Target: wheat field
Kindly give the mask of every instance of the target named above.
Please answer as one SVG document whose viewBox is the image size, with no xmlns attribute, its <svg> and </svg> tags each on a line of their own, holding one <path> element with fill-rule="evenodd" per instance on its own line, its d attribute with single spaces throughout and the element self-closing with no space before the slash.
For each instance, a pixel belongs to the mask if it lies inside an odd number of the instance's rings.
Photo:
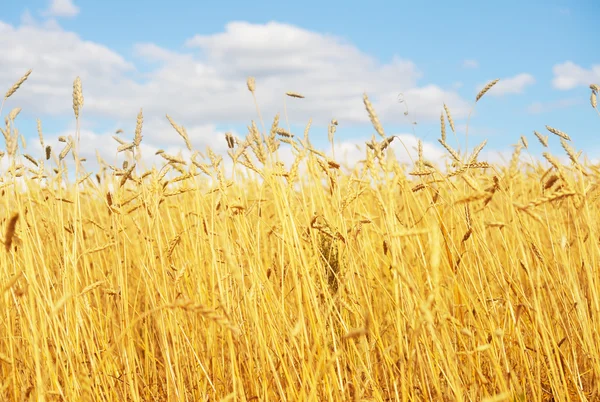
<svg viewBox="0 0 600 402">
<path fill-rule="evenodd" d="M 42 155 L 28 155 L 25 138 L 18 132 L 18 107 L 3 115 L 5 146 L 0 186 L 2 252 L 0 256 L 0 399 L 12 401 L 600 401 L 600 225 L 600 167 L 583 160 L 566 132 L 548 126 L 518 140 L 511 160 L 503 166 L 479 159 L 485 141 L 467 152 L 452 148 L 445 136 L 455 130 L 450 107 L 441 107 L 439 143 L 447 150 L 447 160 L 437 164 L 424 159 L 421 142 L 412 165 L 401 164 L 389 145 L 400 139 L 386 134 L 366 93 L 362 101 L 375 133 L 360 162 L 348 167 L 326 150 L 314 149 L 310 140 L 310 121 L 302 134 L 280 127 L 278 115 L 265 130 L 255 97 L 260 123 L 251 122 L 245 139 L 226 134 L 227 155 L 193 148 L 184 126 L 166 116 L 191 158 L 159 152 L 164 164 L 144 169 L 140 145 L 143 141 L 143 110 L 138 115 L 135 133 L 115 147 L 115 154 L 127 157 L 122 166 L 112 166 L 99 158 L 97 171 L 89 171 L 80 153 L 79 120 L 86 107 L 80 78 L 73 84 L 73 109 L 78 128 L 72 137 L 58 139 L 64 148 L 55 149 L 45 144 L 40 121 L 38 127 Z M 538 141 L 544 146 L 560 142 L 565 154 L 544 153 L 541 161 L 528 156 L 528 141 Z M 25 85 L 31 71 L 9 88 L 2 105 Z M 597 113 L 598 86 L 591 85 L 591 113 Z M 278 156 L 286 146 L 295 158 L 287 167 Z M 253 97 L 261 86 L 250 77 L 246 83 Z M 473 103 L 483 102 L 494 80 L 478 94 Z M 334 144 L 337 121 L 329 125 L 329 141 Z"/>
</svg>

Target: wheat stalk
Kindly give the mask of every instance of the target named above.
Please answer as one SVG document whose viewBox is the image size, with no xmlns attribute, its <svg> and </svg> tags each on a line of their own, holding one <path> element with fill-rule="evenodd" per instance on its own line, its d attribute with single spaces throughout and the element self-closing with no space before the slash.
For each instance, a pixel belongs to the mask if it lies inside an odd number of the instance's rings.
<svg viewBox="0 0 600 402">
<path fill-rule="evenodd" d="M 445 123 L 444 112 L 442 111 L 440 116 L 441 132 L 441 140 L 442 142 L 446 142 L 446 130 Z"/>
<path fill-rule="evenodd" d="M 191 151 L 193 150 L 186 130 L 185 127 L 177 125 L 171 117 L 167 114 L 166 117 L 172 126 L 176 131 L 183 139 L 185 143 L 187 148 Z"/>
<path fill-rule="evenodd" d="M 139 153 L 139 148 L 143 135 L 142 137 L 143 116 L 143 111 L 141 108 L 137 116 L 136 123 L 135 133 L 133 142 Z"/>
<path fill-rule="evenodd" d="M 450 111 L 446 104 L 444 102 L 443 106 L 447 116 L 449 124 L 453 133 L 455 133 L 455 129 L 453 119 L 451 115 Z"/>
<path fill-rule="evenodd" d="M 567 134 L 559 130 L 554 128 L 547 125 L 546 124 L 546 129 L 552 133 L 566 140 L 570 141 L 571 139 Z"/>
<path fill-rule="evenodd" d="M 544 147 L 548 147 L 548 136 L 542 136 L 539 132 L 535 131 L 534 132 L 535 135 L 539 141 Z"/>
<path fill-rule="evenodd" d="M 383 128 L 380 123 L 375 111 L 366 93 L 364 94 L 363 95 L 363 101 L 369 116 L 372 124 L 376 131 L 382 138 L 386 138 Z"/>
<path fill-rule="evenodd" d="M 28 78 L 32 71 L 31 69 L 30 69 L 7 91 L 4 97 L 4 101 L 5 100 L 12 96 Z"/>
<path fill-rule="evenodd" d="M 305 98 L 304 96 L 298 93 L 294 92 L 286 92 L 286 95 L 290 97 L 297 98 Z"/>
<path fill-rule="evenodd" d="M 448 144 L 440 139 L 441 140 L 438 140 L 443 147 L 447 150 L 455 161 L 460 163 L 461 162 L 460 155 Z"/>
<path fill-rule="evenodd" d="M 499 79 L 495 79 L 487 84 L 477 95 L 476 98 L 476 102 L 480 100 L 498 81 L 499 83 Z"/>
<path fill-rule="evenodd" d="M 76 77 L 73 84 L 73 108 L 76 119 L 79 119 L 80 110 L 84 104 L 84 99 L 82 91 L 82 85 L 80 77 Z"/>
</svg>

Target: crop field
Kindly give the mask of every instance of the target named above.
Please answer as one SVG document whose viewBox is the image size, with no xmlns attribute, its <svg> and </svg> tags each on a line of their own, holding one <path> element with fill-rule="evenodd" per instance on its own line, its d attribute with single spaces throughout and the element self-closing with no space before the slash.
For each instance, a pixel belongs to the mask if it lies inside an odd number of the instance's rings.
<svg viewBox="0 0 600 402">
<path fill-rule="evenodd" d="M 367 95 L 362 100 L 374 130 L 361 161 L 349 166 L 332 153 L 338 123 L 332 119 L 328 135 L 332 148 L 316 149 L 311 143 L 310 121 L 303 132 L 290 132 L 284 116 L 262 116 L 256 97 L 257 120 L 249 123 L 247 137 L 223 136 L 229 151 L 222 155 L 210 149 L 193 149 L 184 125 L 169 118 L 175 138 L 191 157 L 158 151 L 162 164 L 145 168 L 142 152 L 144 115 L 140 109 L 135 133 L 123 133 L 113 152 L 125 161 L 116 167 L 99 157 L 94 171 L 79 154 L 85 143 L 79 139 L 80 115 L 85 112 L 84 86 L 78 77 L 73 83 L 73 111 L 77 129 L 55 149 L 44 143 L 42 122 L 38 121 L 41 154 L 28 154 L 32 148 L 18 130 L 20 108 L 1 110 L 5 142 L 0 183 L 0 400 L 13 401 L 599 401 L 600 392 L 600 167 L 588 161 L 568 135 L 578 128 L 541 127 L 530 136 L 516 138 L 512 158 L 505 164 L 492 164 L 478 157 L 486 142 L 461 150 L 450 145 L 455 129 L 450 107 L 441 104 L 439 143 L 448 151 L 446 160 L 426 161 L 420 142 L 413 163 L 401 163 L 389 145 L 400 138 L 386 134 Z M 528 154 L 528 142 L 562 146 L 560 154 L 546 150 L 539 160 Z M 18 87 L 26 85 L 30 71 L 17 82 L 0 84 L 8 89 L 3 99 L 18 103 Z M 592 84 L 589 113 L 597 113 L 598 86 Z M 495 79 L 478 94 L 472 105 L 483 102 Z M 246 84 L 253 97 L 261 86 L 251 77 Z M 282 162 L 280 152 L 287 147 L 294 159 Z"/>
</svg>

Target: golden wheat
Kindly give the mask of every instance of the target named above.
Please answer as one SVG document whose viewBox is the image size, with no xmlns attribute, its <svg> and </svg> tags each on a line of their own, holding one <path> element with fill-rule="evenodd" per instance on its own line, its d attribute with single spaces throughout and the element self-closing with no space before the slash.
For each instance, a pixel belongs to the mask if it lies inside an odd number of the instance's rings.
<svg viewBox="0 0 600 402">
<path fill-rule="evenodd" d="M 139 108 L 133 139 L 115 133 L 115 160 L 108 164 L 97 152 L 98 172 L 71 171 L 69 152 L 80 162 L 72 135 L 58 138 L 65 146 L 57 158 L 42 137 L 41 122 L 36 123 L 45 159 L 28 149 L 17 127 L 20 109 L 9 112 L 2 130 L 12 162 L 0 176 L 0 207 L 3 211 L 5 253 L 0 254 L 0 333 L 0 400 L 302 400 L 313 401 L 372 400 L 599 400 L 600 356 L 596 327 L 600 295 L 595 268 L 600 252 L 593 244 L 599 232 L 599 169 L 577 153 L 564 132 L 551 128 L 574 166 L 565 166 L 548 151 L 543 154 L 550 166 L 520 157 L 528 139 L 521 137 L 507 166 L 480 160 L 485 140 L 463 156 L 446 143 L 446 121 L 455 130 L 448 106 L 442 105 L 440 145 L 446 150 L 447 171 L 428 160 L 425 139 L 416 138 L 416 159 L 408 165 L 391 144 L 398 136 L 387 136 L 367 96 L 363 96 L 366 113 L 381 139 L 367 140 L 361 162 L 349 166 L 335 154 L 337 119 L 317 129 L 327 131 L 332 149 L 321 150 L 309 143 L 310 120 L 301 139 L 279 125 L 278 113 L 268 131 L 260 130 L 253 120 L 243 139 L 226 132 L 223 156 L 214 149 L 195 150 L 184 128 L 167 118 L 186 144 L 183 152 L 158 150 L 155 166 L 145 170 L 139 154 L 144 116 Z M 73 86 L 76 119 L 82 104 L 78 79 Z M 256 103 L 254 78 L 246 83 Z M 548 147 L 548 138 L 534 132 L 541 144 Z M 302 98 L 298 93 L 287 92 L 284 97 Z"/>
<path fill-rule="evenodd" d="M 382 138 L 386 138 L 383 128 L 380 123 L 376 113 L 366 93 L 364 94 L 363 95 L 363 101 L 368 114 L 372 124 L 376 131 Z"/>
<path fill-rule="evenodd" d="M 567 134 L 559 130 L 549 126 L 546 126 L 546 129 L 552 133 L 566 140 L 570 141 L 571 139 Z"/>
<path fill-rule="evenodd" d="M 455 133 L 455 129 L 453 120 L 449 109 L 445 103 L 444 102 L 443 106 L 447 116 L 449 124 L 453 133 Z M 445 139 L 443 138 L 441 139 L 445 141 Z"/>
<path fill-rule="evenodd" d="M 499 79 L 496 79 L 490 82 L 485 86 L 481 90 L 477 95 L 476 98 L 476 102 L 480 100 L 498 81 L 499 83 Z"/>
<path fill-rule="evenodd" d="M 11 88 L 10 86 L 9 90 L 5 93 L 4 100 L 5 100 L 12 96 L 28 78 L 32 71 L 30 68 Z"/>
</svg>

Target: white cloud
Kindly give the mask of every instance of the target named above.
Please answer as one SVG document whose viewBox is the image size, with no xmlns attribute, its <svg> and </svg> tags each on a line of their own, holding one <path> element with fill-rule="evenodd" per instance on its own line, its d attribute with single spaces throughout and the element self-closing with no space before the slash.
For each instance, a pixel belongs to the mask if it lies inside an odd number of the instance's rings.
<svg viewBox="0 0 600 402">
<path fill-rule="evenodd" d="M 325 126 L 333 117 L 346 126 L 354 124 L 370 124 L 361 95 L 367 93 L 384 125 L 391 122 L 406 123 L 403 105 L 398 104 L 398 94 L 402 92 L 411 118 L 419 122 L 438 119 L 443 101 L 450 107 L 456 120 L 467 115 L 469 104 L 452 89 L 445 89 L 433 84 L 418 84 L 423 75 L 411 61 L 395 58 L 386 63 L 381 63 L 341 39 L 274 22 L 262 25 L 239 22 L 228 23 L 223 32 L 211 35 L 197 35 L 187 41 L 188 51 L 182 52 L 166 49 L 150 43 L 135 46 L 135 60 L 127 60 L 113 50 L 97 43 L 83 40 L 75 33 L 66 31 L 56 24 L 40 24 L 31 22 L 17 27 L 0 22 L 0 52 L 5 55 L 0 61 L 0 81 L 5 88 L 11 85 L 31 67 L 33 73 L 9 102 L 44 120 L 45 115 L 72 117 L 72 84 L 77 76 L 81 76 L 85 101 L 82 112 L 85 119 L 135 123 L 135 117 L 141 107 L 144 111 L 145 140 L 158 144 L 178 143 L 178 135 L 171 129 L 145 130 L 152 120 L 167 124 L 164 115 L 168 114 L 191 132 L 191 128 L 241 123 L 246 124 L 257 117 L 253 99 L 246 86 L 247 76 L 256 76 L 256 95 L 265 124 L 269 124 L 275 114 L 283 111 L 284 92 L 291 91 L 301 92 L 307 99 L 286 99 L 290 123 L 304 124 L 312 117 L 314 126 Z M 214 131 L 200 130 L 195 135 L 207 141 L 213 141 Z"/>
<path fill-rule="evenodd" d="M 73 17 L 79 14 L 80 9 L 73 2 L 73 0 L 51 0 L 51 4 L 46 13 L 51 16 L 58 17 Z"/>
<path fill-rule="evenodd" d="M 508 94 L 519 94 L 523 93 L 525 88 L 535 83 L 535 78 L 530 74 L 522 73 L 512 77 L 500 79 L 500 81 L 493 86 L 486 94 L 486 96 L 502 96 Z M 482 88 L 484 88 L 486 84 L 480 84 L 477 89 L 478 93 Z"/>
<path fill-rule="evenodd" d="M 479 64 L 477 60 L 472 59 L 468 59 L 463 61 L 463 67 L 466 68 L 471 69 L 475 69 L 479 67 Z"/>
<path fill-rule="evenodd" d="M 586 69 L 570 61 L 568 61 L 561 64 L 557 64 L 553 68 L 554 77 L 552 82 L 554 87 L 561 90 L 569 90 L 579 86 L 588 86 L 593 83 L 600 83 L 600 64 L 593 65 L 590 69 Z"/>
<path fill-rule="evenodd" d="M 103 97 L 97 98 L 93 94 L 104 90 L 109 91 L 123 82 L 121 77 L 133 70 L 133 65 L 127 62 L 119 55 L 104 46 L 91 42 L 81 40 L 78 35 L 50 26 L 23 25 L 19 29 L 0 22 L 0 50 L 5 54 L 0 60 L 0 81 L 4 87 L 10 86 L 29 69 L 34 70 L 29 78 L 9 101 L 17 103 L 30 113 L 39 115 L 42 119 L 44 115 L 70 114 L 72 110 L 71 105 L 72 87 L 74 79 L 78 76 L 82 77 L 86 108 L 95 108 L 94 104 L 103 102 Z M 107 95 L 113 103 L 112 109 L 119 108 L 119 94 Z"/>
<path fill-rule="evenodd" d="M 580 99 L 572 98 L 562 99 L 557 101 L 547 102 L 535 102 L 529 105 L 526 111 L 531 114 L 538 114 L 550 112 L 556 110 L 564 109 L 581 103 Z"/>
</svg>

